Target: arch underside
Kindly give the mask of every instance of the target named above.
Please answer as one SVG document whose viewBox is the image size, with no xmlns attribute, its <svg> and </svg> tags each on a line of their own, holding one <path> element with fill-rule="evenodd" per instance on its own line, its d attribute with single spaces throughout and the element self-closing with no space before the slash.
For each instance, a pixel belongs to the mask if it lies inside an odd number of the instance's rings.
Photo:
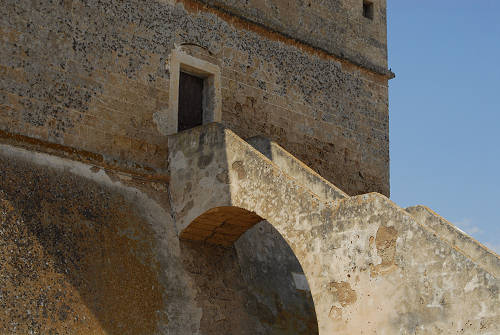
<svg viewBox="0 0 500 335">
<path fill-rule="evenodd" d="M 240 208 L 229 206 L 223 206 L 210 209 L 192 221 L 192 223 L 181 232 L 180 239 L 204 242 L 211 244 L 215 244 L 225 246 L 230 246 L 245 232 L 263 219 L 253 212 Z"/>
</svg>

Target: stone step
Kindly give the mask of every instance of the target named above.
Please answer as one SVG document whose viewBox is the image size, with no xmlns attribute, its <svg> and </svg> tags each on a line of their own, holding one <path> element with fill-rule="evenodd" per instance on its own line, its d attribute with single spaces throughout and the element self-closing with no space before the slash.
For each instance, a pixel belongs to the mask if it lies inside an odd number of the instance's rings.
<svg viewBox="0 0 500 335">
<path fill-rule="evenodd" d="M 457 228 L 452 224 L 425 206 L 413 206 L 405 209 L 416 221 L 429 229 L 450 246 L 458 250 L 495 277 L 500 279 L 500 259 L 498 255 L 484 246 L 474 239 Z M 320 198 L 323 202 L 332 202 L 337 200 L 349 198 L 347 194 L 337 187 L 325 179 L 301 161 L 280 146 L 275 142 L 263 136 L 256 136 L 245 140 L 252 146 L 275 164 L 285 173 L 294 179 L 302 186 L 308 189 Z"/>
<path fill-rule="evenodd" d="M 350 197 L 347 194 L 321 176 L 305 164 L 276 143 L 263 136 L 256 136 L 245 140 L 247 142 L 264 155 L 281 169 L 284 173 L 293 178 L 302 186 L 305 187 L 318 196 L 323 202 L 329 202 Z"/>
<path fill-rule="evenodd" d="M 460 251 L 485 270 L 497 278 L 500 278 L 500 256 L 486 247 L 470 236 L 459 229 L 451 223 L 427 207 L 419 205 L 406 208 L 406 211 L 419 223 L 433 231 L 439 238 L 443 240 L 452 247 Z"/>
</svg>

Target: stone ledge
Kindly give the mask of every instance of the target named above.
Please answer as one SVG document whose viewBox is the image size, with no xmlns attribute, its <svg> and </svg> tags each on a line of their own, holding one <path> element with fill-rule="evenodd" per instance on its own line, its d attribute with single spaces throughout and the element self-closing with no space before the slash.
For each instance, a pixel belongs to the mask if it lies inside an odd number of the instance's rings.
<svg viewBox="0 0 500 335">
<path fill-rule="evenodd" d="M 43 153 L 69 159 L 91 165 L 106 170 L 110 170 L 132 175 L 140 179 L 168 182 L 171 179 L 169 175 L 147 166 L 137 164 L 137 163 L 124 162 L 108 158 L 104 155 L 91 152 L 60 144 L 50 142 L 39 139 L 18 134 L 13 134 L 0 129 L 0 143 L 22 148 L 31 151 Z"/>
</svg>

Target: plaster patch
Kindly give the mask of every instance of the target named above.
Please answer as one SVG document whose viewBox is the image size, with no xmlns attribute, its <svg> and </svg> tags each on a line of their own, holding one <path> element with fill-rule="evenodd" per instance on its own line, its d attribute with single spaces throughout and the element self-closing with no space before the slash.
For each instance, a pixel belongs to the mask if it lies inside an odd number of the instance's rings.
<svg viewBox="0 0 500 335">
<path fill-rule="evenodd" d="M 292 271 L 292 275 L 296 289 L 306 291 L 310 291 L 310 288 L 305 275 L 293 272 Z"/>
</svg>

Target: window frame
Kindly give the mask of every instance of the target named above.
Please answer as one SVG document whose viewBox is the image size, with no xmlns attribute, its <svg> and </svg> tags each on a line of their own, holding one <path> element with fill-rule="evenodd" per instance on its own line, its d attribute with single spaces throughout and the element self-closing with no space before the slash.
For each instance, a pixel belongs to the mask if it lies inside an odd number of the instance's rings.
<svg viewBox="0 0 500 335">
<path fill-rule="evenodd" d="M 363 7 L 362 14 L 364 18 L 371 20 L 373 20 L 375 15 L 375 5 L 374 1 L 367 0 L 363 0 Z"/>
<path fill-rule="evenodd" d="M 218 66 L 205 60 L 199 59 L 185 53 L 179 50 L 174 50 L 171 55 L 168 66 L 170 74 L 169 101 L 169 107 L 167 119 L 167 135 L 178 134 L 178 113 L 179 91 L 180 71 L 184 72 L 203 79 L 203 93 L 202 91 L 203 101 L 202 124 L 221 121 L 221 73 Z"/>
</svg>

